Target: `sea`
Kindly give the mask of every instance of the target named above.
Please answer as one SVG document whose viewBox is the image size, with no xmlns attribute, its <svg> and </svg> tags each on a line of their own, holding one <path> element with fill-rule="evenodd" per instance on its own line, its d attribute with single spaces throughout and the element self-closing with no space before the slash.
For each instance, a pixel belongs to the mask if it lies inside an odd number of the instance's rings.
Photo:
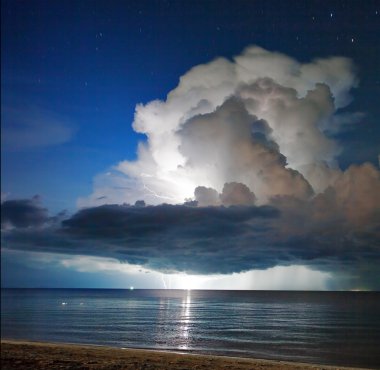
<svg viewBox="0 0 380 370">
<path fill-rule="evenodd" d="M 257 358 L 359 367 L 380 368 L 380 292 L 321 292 L 275 291 L 173 290 L 137 290 L 91 289 L 1 289 L 1 339 L 20 339 L 110 346 L 122 348 L 143 348 L 169 351 Z"/>
</svg>

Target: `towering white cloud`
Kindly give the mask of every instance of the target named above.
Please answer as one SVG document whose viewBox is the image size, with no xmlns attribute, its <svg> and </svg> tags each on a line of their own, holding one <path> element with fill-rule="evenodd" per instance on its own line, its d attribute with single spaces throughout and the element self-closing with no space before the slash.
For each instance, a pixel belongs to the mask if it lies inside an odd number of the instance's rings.
<svg viewBox="0 0 380 370">
<path fill-rule="evenodd" d="M 349 90 L 357 84 L 350 60 L 338 57 L 316 60 L 310 63 L 303 64 L 285 55 L 271 52 L 253 45 L 231 61 L 221 58 L 193 68 L 180 78 L 179 85 L 168 94 L 166 101 L 155 100 L 144 105 L 137 105 L 133 125 L 135 131 L 146 135 L 148 141 L 139 143 L 136 161 L 121 161 L 112 172 L 98 176 L 94 191 L 91 197 L 77 201 L 80 207 L 112 203 L 132 203 L 143 198 L 148 204 L 173 203 L 182 203 L 185 199 L 194 198 L 194 190 L 199 187 L 210 188 L 221 194 L 225 184 L 234 182 L 244 184 L 255 196 L 258 204 L 264 204 L 275 196 L 294 196 L 303 200 L 325 190 L 339 174 L 335 159 L 340 150 L 339 145 L 328 137 L 324 132 L 338 129 L 340 122 L 350 120 L 346 113 L 341 119 L 336 110 L 350 102 Z M 219 204 L 215 200 L 208 204 Z"/>
</svg>

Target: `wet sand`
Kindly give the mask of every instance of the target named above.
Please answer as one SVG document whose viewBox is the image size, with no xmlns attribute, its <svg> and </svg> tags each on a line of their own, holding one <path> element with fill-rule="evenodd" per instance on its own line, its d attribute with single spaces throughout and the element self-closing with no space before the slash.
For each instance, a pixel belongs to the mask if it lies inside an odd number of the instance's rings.
<svg viewBox="0 0 380 370">
<path fill-rule="evenodd" d="M 107 347 L 49 343 L 1 340 L 1 370 L 16 369 L 22 370 L 27 369 L 69 369 L 73 370 L 112 369 L 138 369 L 183 370 L 187 369 L 210 370 L 216 369 L 235 370 L 278 369 L 282 370 L 295 369 L 350 369 L 348 368 L 277 361 L 218 356 L 187 354 L 139 349 L 122 349 Z"/>
</svg>

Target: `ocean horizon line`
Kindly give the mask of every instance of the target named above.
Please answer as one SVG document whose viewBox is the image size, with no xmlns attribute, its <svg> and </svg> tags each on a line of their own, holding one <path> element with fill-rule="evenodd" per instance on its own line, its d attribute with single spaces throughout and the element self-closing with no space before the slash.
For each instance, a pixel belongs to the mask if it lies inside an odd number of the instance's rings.
<svg viewBox="0 0 380 370">
<path fill-rule="evenodd" d="M 42 289 L 51 290 L 114 290 L 137 291 L 159 291 L 163 290 L 170 291 L 213 291 L 236 292 L 295 292 L 336 293 L 356 293 L 380 293 L 380 290 L 367 290 L 363 289 L 343 290 L 311 290 L 289 289 L 223 289 L 204 289 L 198 288 L 194 289 L 182 288 L 137 288 L 133 287 L 119 288 L 112 288 L 84 287 L 42 287 L 1 287 L 1 289 L 34 290 Z"/>
</svg>

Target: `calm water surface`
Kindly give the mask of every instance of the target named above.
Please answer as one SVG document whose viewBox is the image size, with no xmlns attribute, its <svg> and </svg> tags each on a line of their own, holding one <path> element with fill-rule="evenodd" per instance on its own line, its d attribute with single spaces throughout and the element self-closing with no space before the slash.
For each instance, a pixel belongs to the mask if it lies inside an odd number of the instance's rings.
<svg viewBox="0 0 380 370">
<path fill-rule="evenodd" d="M 235 356 L 253 357 L 330 364 L 380 368 L 380 293 L 358 292 L 299 292 L 147 290 L 47 289 L 1 289 L 1 337 L 7 338 L 93 344 L 120 347 L 131 347 L 174 350 Z"/>
</svg>

